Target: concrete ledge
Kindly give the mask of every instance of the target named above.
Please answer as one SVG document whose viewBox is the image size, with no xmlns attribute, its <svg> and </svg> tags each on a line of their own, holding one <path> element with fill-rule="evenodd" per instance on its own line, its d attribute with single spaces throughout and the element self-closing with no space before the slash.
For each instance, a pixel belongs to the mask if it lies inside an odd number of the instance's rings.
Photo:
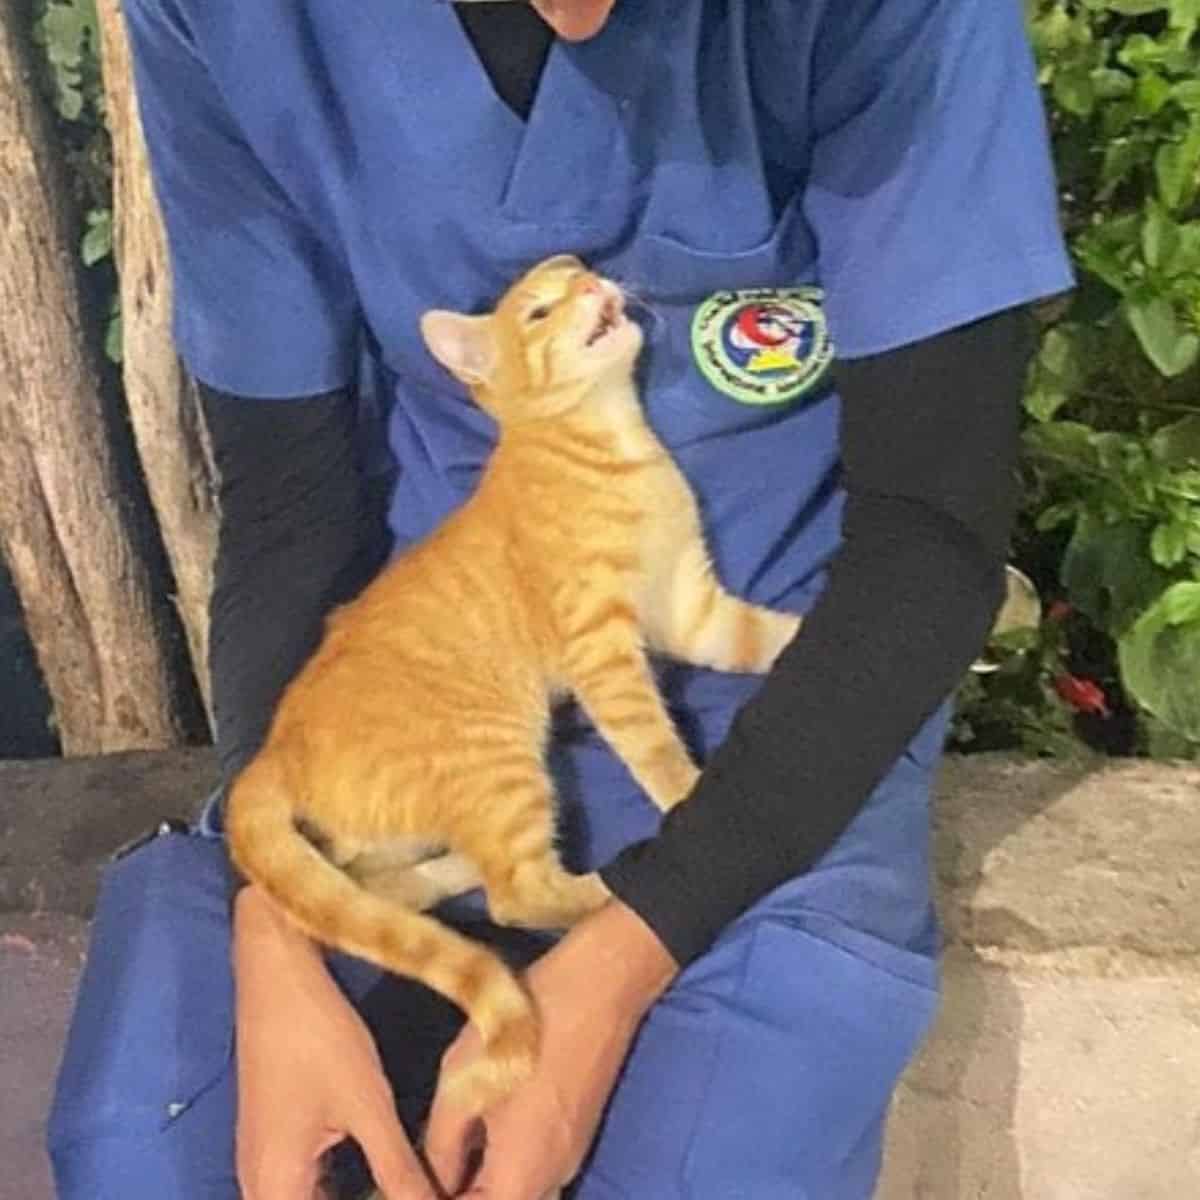
<svg viewBox="0 0 1200 1200">
<path fill-rule="evenodd" d="M 217 782 L 216 762 L 210 750 L 198 749 L 156 753 L 130 753 L 88 758 L 0 762 L 0 912 L 53 912 L 81 916 L 91 915 L 101 868 L 115 850 L 168 817 L 192 818 Z"/>
<path fill-rule="evenodd" d="M 1200 1196 L 1200 769 L 1136 763 L 1052 765 L 991 757 L 948 761 L 939 785 L 935 867 L 948 942 L 943 1009 L 937 1027 L 901 1087 L 893 1114 L 881 1200 L 1182 1200 Z M 198 751 L 47 763 L 0 763 L 0 952 L 5 982 L 0 989 L 0 1059 L 24 1058 L 27 1070 L 10 1076 L 6 1060 L 0 1105 L 10 1102 L 8 1079 L 39 1075 L 54 1058 L 39 1041 L 61 1036 L 82 916 L 90 911 L 99 870 L 111 851 L 165 816 L 190 816 L 216 780 L 210 753 Z M 34 1136 L 49 1079 L 22 1085 L 21 1145 Z M 9 1162 L 41 1160 L 36 1147 L 11 1145 L 0 1143 Z M 11 1200 L 43 1200 L 42 1184 L 28 1179 Z M 47 973 L 48 983 L 17 979 L 22 971 Z"/>
<path fill-rule="evenodd" d="M 902 1084 L 892 1117 L 882 1200 L 1167 1200 L 1200 1196 L 1200 770 L 1138 763 L 1060 767 L 992 759 L 949 761 L 940 785 L 936 859 L 942 910 L 950 943 L 944 969 L 945 997 L 938 1025 Z"/>
</svg>

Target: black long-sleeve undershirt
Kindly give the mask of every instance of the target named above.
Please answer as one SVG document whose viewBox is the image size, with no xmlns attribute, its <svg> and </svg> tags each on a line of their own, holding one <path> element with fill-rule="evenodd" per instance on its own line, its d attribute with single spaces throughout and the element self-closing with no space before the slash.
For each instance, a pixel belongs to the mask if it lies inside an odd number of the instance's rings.
<svg viewBox="0 0 1200 1200">
<path fill-rule="evenodd" d="M 210 613 L 210 663 L 218 752 L 223 778 L 230 780 L 248 763 L 262 743 L 282 690 L 317 646 L 327 610 L 357 593 L 383 565 L 391 544 L 381 481 L 362 477 L 356 442 L 357 411 L 352 396 L 345 390 L 305 398 L 269 400 L 234 397 L 199 386 L 219 481 L 219 530 Z"/>
</svg>

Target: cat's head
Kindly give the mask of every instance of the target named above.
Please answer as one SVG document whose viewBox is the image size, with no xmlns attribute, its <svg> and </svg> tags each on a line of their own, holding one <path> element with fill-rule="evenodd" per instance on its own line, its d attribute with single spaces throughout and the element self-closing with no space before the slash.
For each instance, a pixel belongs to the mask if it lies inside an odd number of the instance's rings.
<svg viewBox="0 0 1200 1200">
<path fill-rule="evenodd" d="M 478 403 L 502 424 L 547 418 L 603 395 L 604 388 L 629 383 L 642 341 L 641 329 L 626 316 L 623 294 L 615 284 L 593 273 L 574 257 L 558 255 L 535 266 L 511 287 L 491 314 L 472 316 L 441 310 L 426 312 L 420 323 L 425 342 L 436 359 L 469 388 Z"/>
</svg>

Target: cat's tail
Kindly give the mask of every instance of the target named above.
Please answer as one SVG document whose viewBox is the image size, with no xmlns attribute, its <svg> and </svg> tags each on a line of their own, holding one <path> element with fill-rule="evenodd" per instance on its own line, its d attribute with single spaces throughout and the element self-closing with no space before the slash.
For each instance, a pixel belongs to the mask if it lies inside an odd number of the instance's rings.
<svg viewBox="0 0 1200 1200">
<path fill-rule="evenodd" d="M 226 824 L 230 853 L 236 867 L 267 894 L 308 937 L 394 973 L 420 981 L 459 1006 L 479 1032 L 483 1045 L 482 1055 L 447 1079 L 451 1098 L 472 1113 L 480 1113 L 506 1095 L 533 1072 L 541 1031 L 533 1000 L 511 970 L 492 952 L 427 916 L 368 892 L 321 854 L 295 826 L 295 809 L 280 762 L 268 751 L 261 753 L 240 775 L 229 796 Z"/>
</svg>

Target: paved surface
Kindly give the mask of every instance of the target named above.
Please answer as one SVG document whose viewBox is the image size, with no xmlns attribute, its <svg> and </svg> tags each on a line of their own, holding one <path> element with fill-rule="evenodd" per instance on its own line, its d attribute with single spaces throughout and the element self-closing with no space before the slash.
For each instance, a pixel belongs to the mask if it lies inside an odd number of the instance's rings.
<svg viewBox="0 0 1200 1200">
<path fill-rule="evenodd" d="M 44 1122 L 84 947 L 84 923 L 77 917 L 61 914 L 46 914 L 39 917 L 11 914 L 0 918 L 0 1115 L 0 1200 L 53 1200 L 48 1164 L 42 1147 Z"/>
<path fill-rule="evenodd" d="M 60 912 L 89 916 L 102 866 L 114 850 L 168 817 L 192 817 L 217 781 L 216 765 L 210 750 L 180 750 L 164 754 L 140 752 L 79 759 L 0 762 L 0 912 Z"/>
</svg>

